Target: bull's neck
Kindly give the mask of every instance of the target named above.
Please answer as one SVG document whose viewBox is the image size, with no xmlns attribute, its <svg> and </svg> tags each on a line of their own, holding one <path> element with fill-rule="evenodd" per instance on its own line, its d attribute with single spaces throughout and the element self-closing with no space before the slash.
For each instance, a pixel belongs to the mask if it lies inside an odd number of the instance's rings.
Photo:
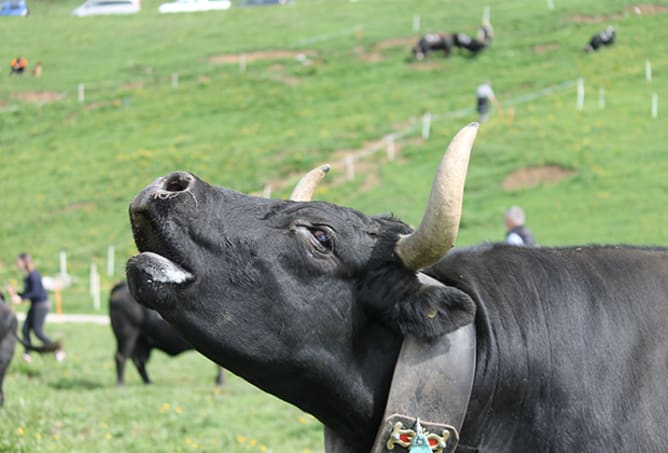
<svg viewBox="0 0 668 453">
<path fill-rule="evenodd" d="M 336 345 L 328 344 L 326 349 L 316 351 L 312 361 L 300 374 L 300 381 L 277 392 L 272 389 L 267 390 L 312 414 L 349 445 L 359 446 L 359 451 L 350 451 L 350 453 L 365 453 L 369 451 L 381 422 L 390 386 L 394 367 L 401 347 L 402 337 L 378 325 L 371 325 L 347 338 L 335 339 Z"/>
</svg>

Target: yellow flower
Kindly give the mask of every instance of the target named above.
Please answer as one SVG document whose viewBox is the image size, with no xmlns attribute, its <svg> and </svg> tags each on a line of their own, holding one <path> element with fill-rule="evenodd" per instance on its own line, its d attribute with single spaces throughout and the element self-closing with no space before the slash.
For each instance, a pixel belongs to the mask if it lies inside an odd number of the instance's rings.
<svg viewBox="0 0 668 453">
<path fill-rule="evenodd" d="M 236 435 L 236 441 L 239 443 L 245 443 L 247 439 L 246 436 Z"/>
<path fill-rule="evenodd" d="M 255 446 L 257 444 L 257 440 L 256 439 L 252 439 L 249 441 L 249 445 L 251 446 Z"/>
<path fill-rule="evenodd" d="M 307 448 L 306 447 L 303 451 L 303 453 L 310 453 L 310 450 Z"/>
<path fill-rule="evenodd" d="M 199 444 L 197 443 L 195 443 L 191 446 L 195 449 L 198 449 L 199 448 Z"/>
<path fill-rule="evenodd" d="M 17 430 L 17 434 L 20 436 L 23 436 L 24 435 L 24 431 L 22 427 L 19 427 Z"/>
<path fill-rule="evenodd" d="M 301 416 L 298 418 L 298 422 L 302 424 L 307 424 L 308 422 L 308 420 L 303 416 Z"/>
<path fill-rule="evenodd" d="M 266 452 L 268 451 L 268 447 L 264 445 L 262 445 L 261 444 L 260 449 L 262 452 Z"/>
<path fill-rule="evenodd" d="M 37 440 L 41 440 L 42 437 L 40 433 L 36 433 L 35 437 L 36 437 Z"/>
<path fill-rule="evenodd" d="M 109 440 L 113 437 L 112 436 L 108 431 L 105 435 L 105 439 Z"/>
<path fill-rule="evenodd" d="M 53 435 L 54 440 L 60 440 L 61 437 L 59 433 L 58 435 L 57 433 Z"/>
<path fill-rule="evenodd" d="M 188 437 L 187 439 L 186 437 L 186 441 L 185 441 L 187 445 L 191 445 L 193 441 L 192 440 L 192 439 Z"/>
<path fill-rule="evenodd" d="M 181 414 L 183 411 L 181 407 L 177 406 L 174 409 L 174 410 L 177 414 Z"/>
</svg>

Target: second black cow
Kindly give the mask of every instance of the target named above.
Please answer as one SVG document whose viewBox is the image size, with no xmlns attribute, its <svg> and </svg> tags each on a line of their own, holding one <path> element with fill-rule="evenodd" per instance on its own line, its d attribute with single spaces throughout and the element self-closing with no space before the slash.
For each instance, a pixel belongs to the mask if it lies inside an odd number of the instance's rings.
<svg viewBox="0 0 668 453">
<path fill-rule="evenodd" d="M 109 305 L 109 313 L 112 327 L 117 343 L 117 350 L 115 354 L 115 359 L 118 385 L 124 385 L 124 371 L 126 359 L 130 358 L 136 367 L 144 383 L 148 385 L 151 381 L 145 368 L 153 349 L 161 350 L 171 356 L 175 356 L 185 351 L 192 350 L 192 346 L 166 321 L 156 311 L 148 309 L 138 304 L 130 294 L 125 281 L 113 286 L 110 296 Z M 219 366 L 215 381 L 218 386 L 223 384 L 223 370 Z"/>
</svg>

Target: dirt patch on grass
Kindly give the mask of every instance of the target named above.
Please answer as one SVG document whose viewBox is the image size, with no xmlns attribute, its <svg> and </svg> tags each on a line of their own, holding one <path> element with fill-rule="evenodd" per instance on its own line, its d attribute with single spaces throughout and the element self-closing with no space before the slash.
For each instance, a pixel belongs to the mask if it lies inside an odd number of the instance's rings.
<svg viewBox="0 0 668 453">
<path fill-rule="evenodd" d="M 561 46 L 560 45 L 556 43 L 548 43 L 546 44 L 536 45 L 532 47 L 532 51 L 536 54 L 543 54 L 557 49 Z"/>
<path fill-rule="evenodd" d="M 239 63 L 243 57 L 241 56 L 245 55 L 246 62 L 252 62 L 262 60 L 298 59 L 297 60 L 303 59 L 306 57 L 316 57 L 318 52 L 311 50 L 302 51 L 274 50 L 272 51 L 261 51 L 236 54 L 223 54 L 209 57 L 208 60 L 210 63 L 221 64 L 230 64 Z"/>
<path fill-rule="evenodd" d="M 546 166 L 528 167 L 517 170 L 508 175 L 501 184 L 502 188 L 506 190 L 515 190 L 525 188 L 529 188 L 538 186 L 542 184 L 553 184 L 574 174 L 574 171 L 565 168 L 557 165 L 544 165 Z"/>
<path fill-rule="evenodd" d="M 641 15 L 652 15 L 664 13 L 668 12 L 668 6 L 662 5 L 654 5 L 648 4 L 650 5 L 637 5 L 626 7 L 625 11 L 636 14 Z"/>
<path fill-rule="evenodd" d="M 300 80 L 299 78 L 288 74 L 284 65 L 280 64 L 274 64 L 268 68 L 267 72 L 270 79 L 277 82 L 282 83 L 291 87 L 295 87 L 299 84 Z"/>
<path fill-rule="evenodd" d="M 591 16 L 581 15 L 577 15 L 570 18 L 571 22 L 580 23 L 587 23 L 589 24 L 606 22 L 623 18 L 626 14 L 649 15 L 654 15 L 668 12 L 668 6 L 661 5 L 644 4 L 646 5 L 635 5 L 626 7 L 623 12 L 613 13 L 606 15 Z"/>
<path fill-rule="evenodd" d="M 15 93 L 11 96 L 14 98 L 28 103 L 44 103 L 56 101 L 65 98 L 64 94 L 55 92 L 42 91 L 44 92 L 23 92 Z"/>
<path fill-rule="evenodd" d="M 398 38 L 392 38 L 385 40 L 379 42 L 374 45 L 374 50 L 379 51 L 392 48 L 401 47 L 405 48 L 409 51 L 415 44 L 419 38 L 417 37 L 402 37 Z"/>
<path fill-rule="evenodd" d="M 137 80 L 139 81 L 127 82 L 121 85 L 121 89 L 129 89 L 134 90 L 143 89 L 145 85 L 145 81 L 141 80 Z"/>
</svg>

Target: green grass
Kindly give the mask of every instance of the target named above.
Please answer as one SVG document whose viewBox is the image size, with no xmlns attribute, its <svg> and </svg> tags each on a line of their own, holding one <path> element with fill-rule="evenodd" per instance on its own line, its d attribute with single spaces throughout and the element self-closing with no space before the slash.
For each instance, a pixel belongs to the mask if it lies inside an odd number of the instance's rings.
<svg viewBox="0 0 668 453">
<path fill-rule="evenodd" d="M 545 2 L 453 0 L 445 8 L 440 0 L 297 1 L 294 5 L 280 8 L 242 8 L 216 13 L 159 16 L 157 0 L 145 0 L 141 13 L 131 17 L 72 18 L 67 15 L 80 1 L 34 0 L 29 18 L 0 18 L 3 66 L 17 53 L 44 64 L 43 77 L 12 77 L 0 72 L 0 283 L 21 281 L 13 262 L 18 251 L 31 251 L 45 276 L 58 272 L 58 251 L 67 250 L 74 284 L 62 292 L 64 312 L 93 312 L 87 285 L 90 262 L 105 270 L 107 246 L 116 246 L 117 266 L 112 277 L 103 273 L 103 300 L 112 283 L 122 278 L 123 262 L 134 253 L 126 209 L 133 196 L 156 177 L 177 169 L 189 170 L 212 183 L 255 194 L 272 182 L 274 197 L 285 197 L 299 174 L 324 161 L 335 166 L 315 197 L 372 213 L 394 213 L 414 225 L 419 221 L 438 160 L 453 134 L 473 118 L 474 87 L 489 77 L 505 111 L 515 109 L 514 124 L 497 114 L 479 131 L 468 175 L 459 245 L 468 245 L 503 239 L 502 213 L 510 204 L 521 204 L 540 243 L 550 245 L 601 243 L 666 244 L 668 184 L 666 104 L 668 97 L 668 14 L 629 14 L 633 1 L 557 0 L 555 11 L 548 11 Z M 212 451 L 257 451 L 262 444 L 276 452 L 322 451 L 318 423 L 285 405 L 232 377 L 219 395 L 211 385 L 214 368 L 194 352 L 172 361 L 158 353 L 148 369 L 157 384 L 145 389 L 130 368 L 127 388 L 115 388 L 110 328 L 52 326 L 64 334 L 70 357 L 63 365 L 46 358 L 28 367 L 15 359 L 6 382 L 7 403 L 0 428 L 0 451 L 187 451 L 197 446 Z M 490 6 L 496 37 L 492 47 L 476 58 L 432 56 L 426 66 L 407 61 L 408 48 L 418 37 L 411 29 L 413 15 L 420 14 L 423 31 L 462 31 L 474 33 L 486 5 Z M 399 157 L 390 163 L 382 151 L 358 161 L 356 180 L 346 181 L 342 160 L 348 151 L 414 125 L 426 111 L 437 115 L 429 142 L 419 139 L 419 124 L 398 141 Z M 558 183 L 506 191 L 500 185 L 515 170 L 555 163 L 573 173 Z M 237 64 L 212 64 L 210 57 L 263 50 L 310 51 L 311 66 L 293 59 L 251 61 L 242 75 Z M 619 32 L 617 44 L 589 56 L 581 51 L 590 36 L 612 22 Z M 584 110 L 575 111 L 575 84 L 529 100 L 523 96 L 584 77 L 587 91 Z M 43 104 L 25 101 L 37 93 L 63 96 L 60 100 Z M 577 15 L 590 17 L 619 14 L 594 24 L 575 21 Z M 659 118 L 650 118 L 650 97 L 659 94 Z M 653 62 L 653 82 L 644 80 L 645 59 Z M 598 88 L 606 89 L 606 109 L 598 109 Z M 77 102 L 77 84 L 86 84 L 86 102 Z M 171 88 L 171 74 L 179 73 L 179 88 Z M 383 46 L 396 38 L 406 44 Z"/>
<path fill-rule="evenodd" d="M 224 387 L 216 387 L 213 382 L 215 366 L 202 356 L 192 351 L 173 359 L 160 352 L 154 352 L 147 368 L 154 384 L 144 386 L 131 362 L 126 368 L 126 386 L 116 387 L 114 358 L 115 344 L 110 326 L 46 324 L 47 332 L 63 339 L 68 355 L 65 361 L 58 363 L 51 356 L 33 355 L 33 362 L 29 365 L 23 362 L 18 351 L 9 369 L 4 386 L 6 401 L 1 411 L 3 421 L 0 425 L 0 452 L 158 452 L 204 451 L 293 453 L 322 451 L 322 436 L 320 423 L 309 415 L 253 387 L 230 373 L 226 373 Z"/>
</svg>

